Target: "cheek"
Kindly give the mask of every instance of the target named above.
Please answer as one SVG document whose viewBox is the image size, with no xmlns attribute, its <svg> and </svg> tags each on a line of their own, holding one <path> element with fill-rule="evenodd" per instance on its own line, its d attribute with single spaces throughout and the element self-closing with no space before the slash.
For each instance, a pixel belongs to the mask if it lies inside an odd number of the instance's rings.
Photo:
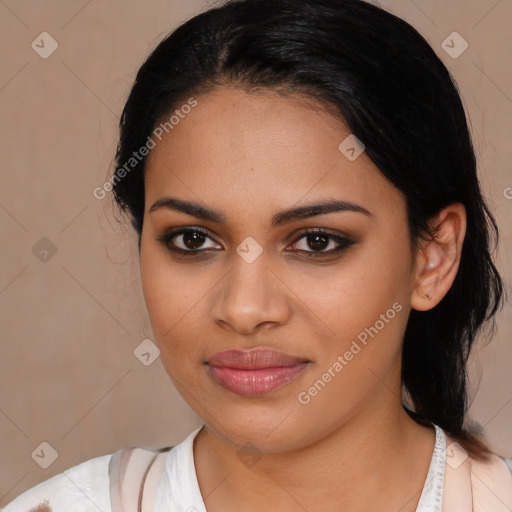
<svg viewBox="0 0 512 512">
<path fill-rule="evenodd" d="M 315 370 L 304 382 L 301 398 L 310 400 L 307 410 L 314 416 L 319 415 L 336 417 L 349 414 L 372 397 L 377 397 L 383 389 L 395 390 L 400 367 L 401 342 L 407 321 L 406 294 L 401 283 L 393 277 L 393 273 L 385 273 L 361 261 L 347 272 L 340 271 L 325 281 L 324 294 L 319 290 L 306 301 L 311 311 L 320 312 L 321 321 L 329 328 L 328 336 L 317 336 L 315 352 L 316 360 Z"/>
<path fill-rule="evenodd" d="M 376 375 L 385 375 L 400 357 L 401 345 L 408 315 L 410 254 L 408 250 L 408 239 L 395 238 L 394 243 L 388 243 L 384 237 L 375 238 L 362 245 L 338 266 L 327 269 L 320 275 L 303 277 L 300 289 L 315 291 L 303 297 L 309 309 L 315 313 L 328 337 L 322 337 L 322 345 L 317 347 L 319 372 L 327 371 L 337 360 L 338 356 L 344 357 L 342 374 L 350 381 L 361 379 L 362 374 L 371 377 L 370 368 Z"/>
<path fill-rule="evenodd" d="M 197 272 L 185 271 L 176 264 L 170 263 L 169 258 L 161 249 L 148 244 L 147 248 L 142 245 L 140 261 L 142 289 L 146 306 L 150 319 L 155 341 L 161 352 L 162 361 L 166 367 L 176 361 L 176 366 L 196 362 L 201 359 L 195 340 L 201 339 L 200 329 L 205 323 L 205 309 L 209 287 L 206 281 L 199 276 Z"/>
<path fill-rule="evenodd" d="M 148 244 L 142 243 L 140 257 L 141 281 L 144 298 L 150 319 L 155 341 L 162 351 L 162 339 L 166 334 L 171 335 L 173 331 L 173 326 L 177 325 L 180 318 L 183 314 L 180 309 L 182 302 L 175 299 L 179 289 L 179 284 L 172 280 L 168 269 L 161 255 L 162 251 L 150 243 Z"/>
<path fill-rule="evenodd" d="M 406 251 L 396 251 L 392 244 L 388 245 L 373 242 L 365 247 L 361 246 L 338 265 L 314 273 L 304 274 L 301 278 L 301 285 L 295 288 L 303 290 L 302 297 L 306 303 L 335 334 L 346 339 L 346 335 L 355 335 L 357 331 L 374 324 L 397 300 L 405 310 L 409 287 L 408 272 L 410 261 Z"/>
</svg>

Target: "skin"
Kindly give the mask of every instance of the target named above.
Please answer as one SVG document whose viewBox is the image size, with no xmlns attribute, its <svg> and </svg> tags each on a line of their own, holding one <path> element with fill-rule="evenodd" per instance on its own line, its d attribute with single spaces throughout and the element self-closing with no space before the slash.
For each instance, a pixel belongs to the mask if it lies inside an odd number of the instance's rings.
<svg viewBox="0 0 512 512">
<path fill-rule="evenodd" d="M 435 240 L 423 241 L 414 253 L 411 248 L 404 195 L 383 177 L 364 152 L 351 162 L 337 148 L 350 133 L 340 120 L 302 96 L 283 97 L 271 91 L 256 95 L 226 86 L 196 98 L 199 104 L 151 150 L 145 175 L 145 213 L 140 256 L 143 292 L 162 363 L 179 392 L 207 425 L 194 440 L 196 476 L 208 511 L 340 511 L 415 511 L 425 481 L 435 440 L 434 429 L 417 425 L 401 407 L 401 344 L 411 308 L 425 310 L 434 307 L 449 290 L 458 269 L 466 222 L 464 206 L 458 203 L 447 206 L 436 217 L 440 229 Z M 210 378 L 204 362 L 220 350 L 268 347 L 312 361 L 306 370 L 294 380 L 260 397 L 241 397 L 221 387 Z M 403 307 L 322 390 L 306 404 L 299 403 L 298 394 L 308 390 L 351 345 L 365 328 L 372 326 L 397 302 Z M 346 211 L 300 219 L 281 226 L 270 226 L 272 215 L 281 210 L 334 198 L 347 200 L 366 208 L 372 215 Z M 216 250 L 206 258 L 174 256 L 158 238 L 167 230 L 184 226 L 205 228 L 211 235 L 192 248 Z M 226 224 L 198 218 L 166 207 L 150 211 L 151 204 L 165 196 L 197 202 L 226 216 Z M 356 242 L 336 254 L 321 258 L 313 254 L 338 247 L 330 238 L 320 250 L 301 233 L 310 228 L 321 228 Z M 250 235 L 264 251 L 249 264 L 235 250 Z M 183 236 L 176 236 L 173 244 L 186 249 Z"/>
</svg>

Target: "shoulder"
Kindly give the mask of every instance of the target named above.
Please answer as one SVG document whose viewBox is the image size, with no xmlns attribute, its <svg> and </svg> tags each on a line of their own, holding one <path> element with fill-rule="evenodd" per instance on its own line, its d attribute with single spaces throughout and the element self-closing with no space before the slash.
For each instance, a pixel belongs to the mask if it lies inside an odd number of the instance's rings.
<svg viewBox="0 0 512 512">
<path fill-rule="evenodd" d="M 446 471 L 445 478 L 445 490 L 443 498 L 443 502 L 451 503 L 466 504 L 468 510 L 473 510 L 477 512 L 492 510 L 494 512 L 509 512 L 512 508 L 512 473 L 503 458 L 497 454 L 490 455 L 487 461 L 477 460 L 464 451 L 456 441 L 447 435 Z M 466 510 L 462 505 L 460 510 Z"/>
<path fill-rule="evenodd" d="M 75 512 L 110 512 L 110 492 L 109 463 L 113 454 L 109 454 L 88 460 L 48 479 L 29 489 L 9 503 L 1 512 L 67 512 L 71 510 Z"/>
<path fill-rule="evenodd" d="M 471 459 L 471 483 L 473 490 L 473 496 L 475 507 L 475 511 L 484 510 L 508 511 L 512 509 L 512 473 L 502 457 L 495 454 L 490 457 L 488 462 L 482 462 Z"/>
</svg>

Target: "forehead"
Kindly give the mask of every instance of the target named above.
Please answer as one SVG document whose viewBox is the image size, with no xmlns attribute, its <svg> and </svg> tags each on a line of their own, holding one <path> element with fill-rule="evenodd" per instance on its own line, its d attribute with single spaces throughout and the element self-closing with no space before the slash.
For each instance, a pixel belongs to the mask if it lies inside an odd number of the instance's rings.
<svg viewBox="0 0 512 512">
<path fill-rule="evenodd" d="M 242 216 L 247 208 L 270 214 L 269 205 L 285 207 L 295 203 L 330 197 L 338 197 L 365 204 L 372 204 L 373 208 L 400 208 L 401 194 L 382 175 L 364 152 L 353 162 L 340 150 L 340 144 L 351 134 L 342 121 L 328 112 L 320 105 L 299 95 L 284 97 L 273 91 L 267 91 L 263 94 L 248 93 L 239 89 L 223 87 L 204 95 L 196 97 L 197 105 L 179 120 L 150 152 L 146 168 L 145 183 L 147 208 L 165 194 L 201 201 L 222 210 L 238 210 Z"/>
</svg>

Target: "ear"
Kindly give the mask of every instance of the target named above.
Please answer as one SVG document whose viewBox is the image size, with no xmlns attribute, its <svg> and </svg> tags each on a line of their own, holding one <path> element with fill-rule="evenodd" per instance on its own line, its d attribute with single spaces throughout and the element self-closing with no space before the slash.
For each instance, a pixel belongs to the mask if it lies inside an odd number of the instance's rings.
<svg viewBox="0 0 512 512">
<path fill-rule="evenodd" d="M 449 290 L 456 276 L 459 266 L 463 243 L 466 231 L 466 211 L 463 203 L 452 203 L 439 211 L 429 222 L 433 239 L 425 240 L 420 240 L 419 247 L 415 256 L 415 268 L 414 285 L 411 297 L 411 308 L 420 311 L 429 310 L 438 304 Z"/>
</svg>

